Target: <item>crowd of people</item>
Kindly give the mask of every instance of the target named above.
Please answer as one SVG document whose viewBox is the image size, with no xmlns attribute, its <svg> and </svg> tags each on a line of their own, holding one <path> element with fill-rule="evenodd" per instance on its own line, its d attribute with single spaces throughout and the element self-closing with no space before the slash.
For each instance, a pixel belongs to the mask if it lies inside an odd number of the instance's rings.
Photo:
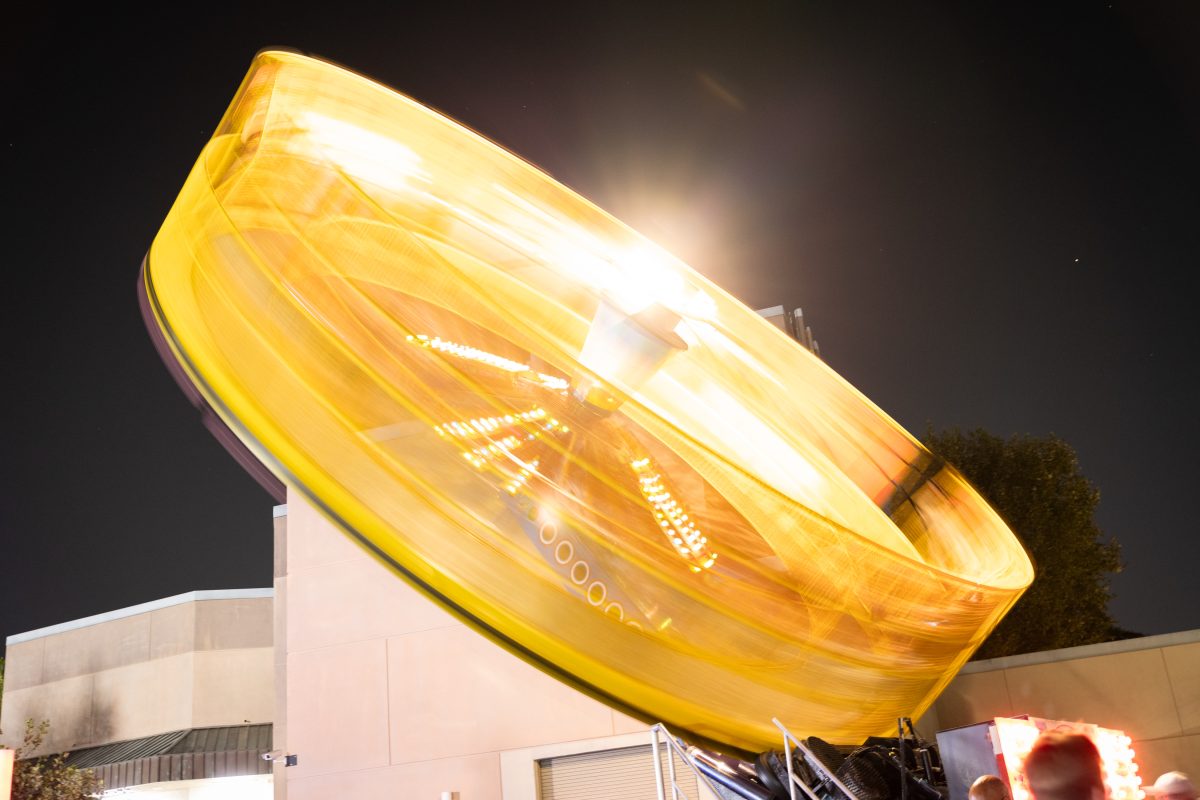
<svg viewBox="0 0 1200 800">
<path fill-rule="evenodd" d="M 1099 752 L 1090 738 L 1078 733 L 1047 732 L 1041 735 L 1023 762 L 1023 768 L 1028 788 L 1036 800 L 1108 800 L 1103 776 L 1103 763 Z M 1162 774 L 1152 786 L 1144 787 L 1145 794 L 1154 800 L 1199 800 L 1195 787 L 1186 774 L 1173 771 Z M 997 775 L 985 775 L 978 778 L 969 789 L 968 800 L 1011 800 L 1008 784 Z"/>
</svg>

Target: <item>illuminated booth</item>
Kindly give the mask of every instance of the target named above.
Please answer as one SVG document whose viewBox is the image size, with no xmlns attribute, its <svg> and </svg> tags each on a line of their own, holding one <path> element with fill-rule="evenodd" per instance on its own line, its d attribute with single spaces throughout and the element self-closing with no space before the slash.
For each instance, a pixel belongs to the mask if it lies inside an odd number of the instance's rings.
<svg viewBox="0 0 1200 800">
<path fill-rule="evenodd" d="M 1014 536 L 967 483 L 810 352 L 675 258 L 519 158 L 407 97 L 329 63 L 287 52 L 261 52 L 148 251 L 141 284 L 157 338 L 194 393 L 259 462 L 405 580 L 520 657 L 618 709 L 732 750 L 755 751 L 777 745 L 771 717 L 833 741 L 857 741 L 924 711 L 1030 582 L 1033 568 Z"/>
<path fill-rule="evenodd" d="M 990 774 L 999 776 L 1008 786 L 1012 800 L 1033 800 L 1021 766 L 1041 733 L 1052 731 L 1078 733 L 1088 736 L 1097 747 L 1103 762 L 1105 780 L 1111 800 L 1141 800 L 1144 796 L 1131 738 L 1123 732 L 1088 723 L 1050 720 L 1024 715 L 1016 717 L 998 717 L 975 724 L 938 732 L 937 740 L 950 792 L 950 800 L 967 800 L 969 786 L 978 776 Z"/>
</svg>

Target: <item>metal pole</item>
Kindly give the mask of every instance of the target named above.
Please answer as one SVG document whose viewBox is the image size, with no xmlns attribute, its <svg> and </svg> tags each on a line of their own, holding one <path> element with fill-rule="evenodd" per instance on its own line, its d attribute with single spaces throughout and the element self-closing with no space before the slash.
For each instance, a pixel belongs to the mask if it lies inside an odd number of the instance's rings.
<svg viewBox="0 0 1200 800">
<path fill-rule="evenodd" d="M 662 729 L 660 725 L 656 725 L 651 728 L 652 740 L 651 739 L 652 750 L 652 755 L 654 767 L 656 783 L 657 800 L 666 800 L 665 796 L 659 748 L 659 734 Z"/>
<path fill-rule="evenodd" d="M 666 752 L 668 763 L 668 768 L 672 792 L 672 800 L 679 800 L 679 790 L 677 785 L 675 769 L 675 753 L 674 755 L 675 742 L 668 732 L 667 737 L 668 746 Z"/>
<path fill-rule="evenodd" d="M 791 744 L 790 743 L 787 736 L 784 737 L 784 750 L 788 776 L 789 800 L 796 800 L 795 788 L 797 779 L 794 774 Z"/>
</svg>

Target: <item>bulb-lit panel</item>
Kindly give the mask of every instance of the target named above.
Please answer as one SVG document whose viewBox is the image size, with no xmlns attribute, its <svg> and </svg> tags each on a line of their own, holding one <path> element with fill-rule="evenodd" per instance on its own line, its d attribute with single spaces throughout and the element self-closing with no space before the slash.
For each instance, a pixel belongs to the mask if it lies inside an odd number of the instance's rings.
<svg viewBox="0 0 1200 800">
<path fill-rule="evenodd" d="M 735 747 L 758 749 L 775 742 L 771 717 L 834 741 L 887 732 L 897 717 L 921 712 L 1031 581 L 1030 562 L 1003 523 L 953 471 L 937 464 L 915 440 L 817 359 L 681 262 L 516 157 L 395 92 L 323 62 L 287 53 L 262 53 L 151 246 L 144 289 L 173 354 L 211 405 L 279 477 L 320 504 L 416 584 L 546 668 L 630 711 Z"/>
<path fill-rule="evenodd" d="M 1105 728 L 1089 723 L 1047 720 L 1033 717 L 1013 718 L 996 718 L 994 722 L 1000 760 L 1006 773 L 1005 777 L 1010 787 L 1013 800 L 1035 800 L 1022 768 L 1025 759 L 1043 732 L 1056 731 L 1084 734 L 1092 740 L 1100 754 L 1108 796 L 1114 800 L 1143 800 L 1144 796 L 1131 738 L 1122 731 Z"/>
</svg>

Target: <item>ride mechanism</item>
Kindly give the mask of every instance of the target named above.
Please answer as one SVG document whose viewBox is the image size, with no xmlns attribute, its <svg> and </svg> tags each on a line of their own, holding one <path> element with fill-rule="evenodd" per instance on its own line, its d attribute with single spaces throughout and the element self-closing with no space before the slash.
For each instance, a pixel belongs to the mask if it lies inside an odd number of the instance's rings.
<svg viewBox="0 0 1200 800">
<path fill-rule="evenodd" d="M 670 254 L 516 156 L 402 94 L 330 63 L 283 50 L 260 53 L 154 240 L 142 267 L 143 304 L 160 348 L 218 431 L 232 432 L 248 465 L 302 495 L 399 575 L 524 659 L 621 710 L 729 753 L 754 753 L 780 741 L 773 717 L 830 742 L 891 735 L 898 719 L 922 713 L 1033 579 L 1032 564 L 1012 533 L 969 484 L 810 352 Z"/>
</svg>

